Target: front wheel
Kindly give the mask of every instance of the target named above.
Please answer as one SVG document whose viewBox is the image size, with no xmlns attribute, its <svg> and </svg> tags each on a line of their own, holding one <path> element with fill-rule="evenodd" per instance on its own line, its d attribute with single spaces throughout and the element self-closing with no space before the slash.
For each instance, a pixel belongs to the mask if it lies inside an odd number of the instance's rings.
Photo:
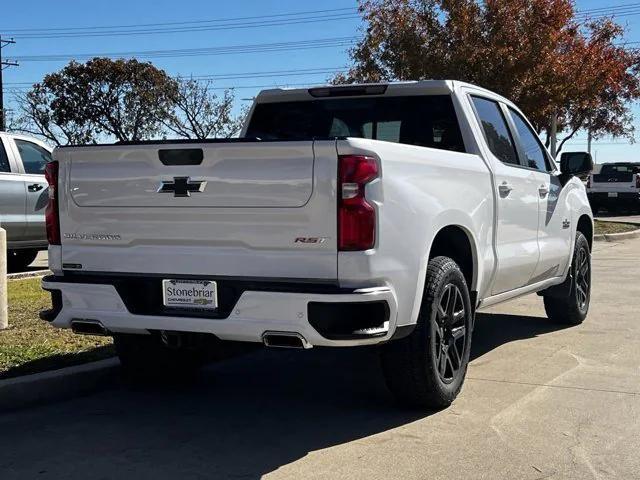
<svg viewBox="0 0 640 480">
<path fill-rule="evenodd" d="M 577 325 L 582 323 L 586 317 L 589 309 L 591 290 L 591 256 L 589 244 L 586 238 L 581 232 L 577 232 L 570 274 L 571 274 L 571 283 L 568 295 L 564 296 L 544 296 L 544 305 L 548 318 L 556 322 L 572 325 Z"/>
<path fill-rule="evenodd" d="M 449 257 L 436 257 L 429 262 L 421 307 L 416 328 L 408 337 L 391 342 L 383 347 L 381 356 L 383 371 L 388 387 L 397 399 L 405 405 L 432 408 L 448 407 L 460 392 L 465 377 L 470 354 L 471 336 L 473 324 L 473 312 L 467 285 L 459 266 Z"/>
</svg>

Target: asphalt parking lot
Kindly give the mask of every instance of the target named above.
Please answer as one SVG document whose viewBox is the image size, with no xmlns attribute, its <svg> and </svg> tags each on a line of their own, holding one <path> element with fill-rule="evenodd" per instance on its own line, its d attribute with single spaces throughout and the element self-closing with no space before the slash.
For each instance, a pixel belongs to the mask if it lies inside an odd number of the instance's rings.
<svg viewBox="0 0 640 480">
<path fill-rule="evenodd" d="M 594 254 L 594 289 L 590 316 L 582 326 L 569 328 L 552 324 L 545 318 L 540 299 L 534 295 L 479 314 L 467 380 L 460 397 L 449 409 L 433 413 L 399 411 L 384 388 L 374 350 L 262 351 L 209 367 L 194 384 L 167 386 L 118 386 L 83 398 L 0 415 L 0 479 L 118 478 L 252 478 L 473 479 L 640 479 L 640 262 L 640 239 L 621 243 L 599 243 Z"/>
</svg>

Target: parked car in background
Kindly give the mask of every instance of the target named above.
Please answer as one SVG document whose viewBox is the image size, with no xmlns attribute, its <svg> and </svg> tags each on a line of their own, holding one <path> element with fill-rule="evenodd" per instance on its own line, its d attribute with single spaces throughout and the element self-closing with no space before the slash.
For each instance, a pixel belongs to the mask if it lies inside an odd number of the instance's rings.
<svg viewBox="0 0 640 480">
<path fill-rule="evenodd" d="M 589 308 L 592 217 L 581 176 L 587 176 L 594 166 L 588 153 L 563 154 L 560 170 L 522 112 L 510 101 L 485 89 L 454 81 L 426 81 L 391 84 L 330 86 L 307 89 L 264 91 L 257 97 L 242 138 L 201 141 L 155 141 L 57 148 L 46 172 L 52 194 L 47 214 L 51 276 L 43 278 L 43 287 L 52 293 L 52 308 L 42 313 L 43 320 L 78 333 L 112 335 L 123 366 L 130 372 L 160 371 L 197 365 L 220 340 L 261 343 L 282 348 L 381 346 L 383 369 L 390 390 L 404 403 L 432 407 L 448 406 L 461 389 L 469 360 L 475 310 L 539 291 L 550 319 L 575 325 L 584 321 Z"/>
<path fill-rule="evenodd" d="M 45 210 L 48 200 L 47 182 L 44 176 L 45 166 L 51 159 L 51 148 L 39 140 L 26 136 L 0 132 L 0 226 L 7 231 L 8 269 L 12 271 L 23 269 L 33 262 L 39 251 L 47 249 L 47 240 L 45 226 Z"/>
<path fill-rule="evenodd" d="M 636 210 L 640 209 L 640 163 L 636 162 L 618 162 L 602 164 L 599 173 L 592 173 L 587 182 L 587 193 L 593 212 L 597 212 L 603 207 L 609 210 L 624 208 L 632 210 Z"/>
</svg>

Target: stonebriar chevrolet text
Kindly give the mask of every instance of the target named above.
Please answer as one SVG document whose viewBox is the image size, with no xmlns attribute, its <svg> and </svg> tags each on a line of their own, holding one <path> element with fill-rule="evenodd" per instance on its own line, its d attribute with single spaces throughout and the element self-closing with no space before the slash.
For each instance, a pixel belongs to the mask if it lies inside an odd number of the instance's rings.
<svg viewBox="0 0 640 480">
<path fill-rule="evenodd" d="M 81 333 L 112 335 L 123 365 L 129 372 L 194 366 L 226 341 L 261 342 L 270 347 L 310 348 L 316 346 L 339 347 L 380 344 L 382 366 L 389 388 L 404 404 L 448 406 L 460 391 L 468 365 L 475 310 L 538 291 L 550 319 L 577 325 L 586 317 L 590 298 L 590 252 L 594 225 L 582 178 L 593 167 L 589 154 L 564 154 L 559 170 L 525 117 L 511 102 L 487 90 L 454 81 L 417 82 L 263 91 L 256 99 L 241 139 L 198 141 L 161 141 L 57 148 L 46 172 L 51 191 L 47 214 L 51 276 L 44 278 L 43 287 L 51 292 L 53 307 L 41 316 L 54 325 Z"/>
</svg>

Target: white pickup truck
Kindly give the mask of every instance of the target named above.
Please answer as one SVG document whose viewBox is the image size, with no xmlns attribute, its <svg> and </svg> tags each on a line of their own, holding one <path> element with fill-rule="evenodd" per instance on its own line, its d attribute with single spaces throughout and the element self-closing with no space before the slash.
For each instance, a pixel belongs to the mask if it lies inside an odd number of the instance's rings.
<svg viewBox="0 0 640 480">
<path fill-rule="evenodd" d="M 551 319 L 576 325 L 586 317 L 589 305 L 592 215 L 581 179 L 593 168 L 589 154 L 565 154 L 560 171 L 523 115 L 511 102 L 485 89 L 452 80 L 263 91 L 256 99 L 241 139 L 200 141 L 163 141 L 57 148 L 47 172 L 51 197 L 47 215 L 51 275 L 43 280 L 43 287 L 52 293 L 52 308 L 41 315 L 54 325 L 81 333 L 112 335 L 123 366 L 131 370 L 164 369 L 197 365 L 206 352 L 227 341 L 260 342 L 272 347 L 309 348 L 314 346 L 341 347 L 380 344 L 382 365 L 390 389 L 403 403 L 433 407 L 449 405 L 461 389 L 469 358 L 475 311 L 526 294 L 539 292 Z"/>
<path fill-rule="evenodd" d="M 587 180 L 587 193 L 593 210 L 596 214 L 603 206 L 609 210 L 617 208 L 627 208 L 633 210 L 640 210 L 640 163 L 626 162 L 617 162 L 615 163 L 607 163 L 602 165 L 599 173 L 592 173 Z"/>
</svg>

